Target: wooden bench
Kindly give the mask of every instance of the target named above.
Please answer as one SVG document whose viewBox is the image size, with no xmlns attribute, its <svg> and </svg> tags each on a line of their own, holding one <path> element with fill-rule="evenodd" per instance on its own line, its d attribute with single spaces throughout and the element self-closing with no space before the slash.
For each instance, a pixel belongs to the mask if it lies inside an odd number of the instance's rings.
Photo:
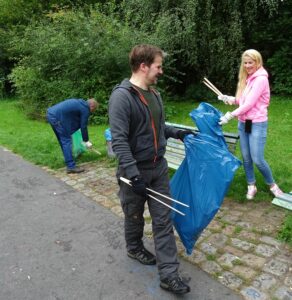
<svg viewBox="0 0 292 300">
<path fill-rule="evenodd" d="M 167 159 L 169 168 L 177 170 L 178 168 L 185 157 L 185 150 L 184 143 L 177 139 L 171 138 L 169 138 L 167 142 L 166 152 L 165 157 Z M 239 134 L 237 133 L 233 133 L 223 132 L 225 140 L 228 146 L 230 152 L 235 153 L 237 141 L 239 140 Z M 189 129 L 195 132 L 199 132 L 199 130 L 195 127 L 172 123 L 166 122 L 166 126 L 167 125 L 184 130 Z"/>
</svg>

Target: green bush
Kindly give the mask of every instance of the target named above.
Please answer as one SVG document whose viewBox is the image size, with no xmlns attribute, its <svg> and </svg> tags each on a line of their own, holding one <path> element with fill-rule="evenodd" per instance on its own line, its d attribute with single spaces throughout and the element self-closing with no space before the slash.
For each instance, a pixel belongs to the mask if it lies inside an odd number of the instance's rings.
<svg viewBox="0 0 292 300">
<path fill-rule="evenodd" d="M 5 80 L 4 74 L 1 74 L 2 73 L 0 69 L 0 98 L 0 99 L 4 98 L 5 86 L 4 84 Z"/>
<path fill-rule="evenodd" d="M 282 28 L 289 28 L 290 14 L 288 1 L 262 1 L 247 0 L 244 5 L 240 0 L 229 1 L 199 0 L 165 1 L 158 0 L 138 1 L 134 0 L 120 1 L 112 0 L 106 1 L 82 0 L 74 1 L 69 0 L 42 2 L 34 0 L 24 1 L 19 0 L 8 1 L 0 1 L 5 9 L 0 10 L 0 25 L 5 25 L 5 19 L 9 20 L 12 31 L 6 37 L 7 31 L 0 32 L 0 70 L 4 70 L 4 81 L 15 61 L 16 66 L 9 77 L 22 101 L 22 105 L 29 116 L 37 118 L 43 117 L 47 107 L 66 98 L 75 97 L 85 98 L 96 97 L 101 103 L 100 110 L 90 119 L 97 124 L 107 120 L 106 106 L 111 90 L 121 79 L 130 75 L 127 58 L 132 46 L 139 43 L 151 43 L 161 47 L 168 55 L 164 63 L 164 76 L 158 83 L 169 95 L 185 95 L 187 99 L 200 98 L 216 99 L 200 82 L 205 75 L 224 93 L 234 94 L 241 53 L 247 48 L 254 47 L 262 53 L 265 59 L 269 57 L 268 68 L 272 75 L 271 79 L 273 92 L 291 95 L 291 61 L 288 41 L 290 31 Z M 12 40 L 8 54 L 6 40 Z M 91 7 L 95 3 L 105 3 Z M 250 27 L 256 29 L 251 32 Z"/>
<path fill-rule="evenodd" d="M 285 95 L 292 95 L 292 59 L 291 48 L 288 46 L 284 46 L 275 53 L 272 58 L 268 59 L 267 63 L 271 68 L 271 73 L 273 77 L 273 81 L 272 90 L 275 93 Z"/>
<path fill-rule="evenodd" d="M 134 0 L 129 0 L 124 2 L 124 10 L 129 14 L 128 21 L 131 25 L 137 27 L 144 32 L 151 32 L 153 41 L 168 52 L 174 61 L 175 69 L 164 73 L 175 76 L 176 81 L 171 90 L 174 93 L 184 94 L 190 85 L 197 84 L 202 80 L 204 76 L 210 77 L 210 80 L 218 83 L 218 89 L 224 88 L 224 92 L 234 92 L 241 53 L 243 46 L 243 25 L 241 11 L 241 2 L 237 0 L 235 1 L 189 0 L 175 1 L 156 1 L 138 2 Z M 171 81 L 168 80 L 167 87 L 171 86 Z"/>
<path fill-rule="evenodd" d="M 47 107 L 66 98 L 77 97 L 84 98 L 95 97 L 101 104 L 101 108 L 92 119 L 98 123 L 106 118 L 106 102 L 113 87 L 124 77 L 129 76 L 128 57 L 129 50 L 136 42 L 136 32 L 117 21 L 113 13 L 105 15 L 97 8 L 91 10 L 89 16 L 80 11 L 68 11 L 62 10 L 49 15 L 49 19 L 27 26 L 23 37 L 15 37 L 12 43 L 12 50 L 16 56 L 22 57 L 11 73 L 10 78 L 13 82 L 17 92 L 22 100 L 23 107 L 30 116 L 38 118 L 43 117 Z"/>
<path fill-rule="evenodd" d="M 210 91 L 210 89 L 200 82 L 199 84 L 195 84 L 189 85 L 186 91 L 185 96 L 186 100 L 195 100 L 200 99 L 200 101 L 205 101 L 210 102 L 217 101 L 217 95 Z"/>
</svg>

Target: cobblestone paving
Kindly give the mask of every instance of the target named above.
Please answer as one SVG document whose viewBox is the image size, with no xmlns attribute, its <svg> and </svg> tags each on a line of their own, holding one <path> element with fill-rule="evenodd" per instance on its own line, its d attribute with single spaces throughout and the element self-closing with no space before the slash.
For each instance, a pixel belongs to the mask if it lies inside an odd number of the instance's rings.
<svg viewBox="0 0 292 300">
<path fill-rule="evenodd" d="M 224 285 L 238 292 L 247 300 L 262 300 L 267 299 L 292 300 L 292 252 L 288 245 L 281 243 L 275 238 L 285 215 L 284 209 L 278 208 L 267 202 L 255 203 L 251 201 L 243 204 L 225 198 L 222 206 L 214 219 L 204 231 L 197 242 L 192 255 L 187 256 L 177 236 L 177 244 L 180 255 L 188 261 L 198 266 L 211 275 Z M 117 195 L 118 189 L 115 176 L 115 168 L 107 168 L 103 162 L 83 164 L 86 170 L 84 173 L 67 175 L 64 170 L 53 171 L 46 168 L 46 170 L 74 188 L 122 218 L 123 215 Z M 146 224 L 144 233 L 151 238 L 151 220 L 147 209 L 145 215 Z"/>
</svg>

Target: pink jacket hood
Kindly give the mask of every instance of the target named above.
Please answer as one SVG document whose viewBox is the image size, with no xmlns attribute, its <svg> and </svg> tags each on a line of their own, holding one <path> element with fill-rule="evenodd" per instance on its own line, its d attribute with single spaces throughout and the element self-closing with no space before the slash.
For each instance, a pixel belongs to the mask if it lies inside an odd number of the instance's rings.
<svg viewBox="0 0 292 300">
<path fill-rule="evenodd" d="M 240 121 L 245 122 L 245 120 L 251 120 L 254 122 L 262 122 L 267 121 L 268 117 L 268 108 L 270 101 L 270 90 L 267 71 L 262 67 L 254 73 L 247 78 L 247 85 L 240 98 L 235 100 L 240 107 L 232 112 L 232 115 L 237 116 Z"/>
</svg>

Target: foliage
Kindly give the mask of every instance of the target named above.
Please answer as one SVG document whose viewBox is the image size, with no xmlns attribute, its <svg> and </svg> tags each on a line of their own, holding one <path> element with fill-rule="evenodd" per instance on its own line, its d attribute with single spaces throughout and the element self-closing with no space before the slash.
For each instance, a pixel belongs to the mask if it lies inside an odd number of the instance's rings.
<svg viewBox="0 0 292 300">
<path fill-rule="evenodd" d="M 201 83 L 193 84 L 189 85 L 186 90 L 185 94 L 185 98 L 186 100 L 199 99 L 209 99 L 207 100 L 211 102 L 214 101 L 218 101 L 217 98 L 218 97 L 214 97 L 214 93 L 203 84 L 200 82 Z"/>
<path fill-rule="evenodd" d="M 79 97 L 83 98 L 94 97 L 102 103 L 100 113 L 105 114 L 104 105 L 113 86 L 124 77 L 128 75 L 129 71 L 127 59 L 128 51 L 136 41 L 136 32 L 116 20 L 113 11 L 106 16 L 98 7 L 91 10 L 89 16 L 80 11 L 75 12 L 63 10 L 50 14 L 48 19 L 27 26 L 23 36 L 16 36 L 13 41 L 12 46 L 15 56 L 21 57 L 17 67 L 12 72 L 10 77 L 23 101 L 24 108 L 34 117 L 43 115 L 46 108 L 50 105 L 69 97 Z"/>
<path fill-rule="evenodd" d="M 150 0 L 146 1 L 124 0 L 83 0 L 40 1 L 34 0 L 0 0 L 0 95 L 11 88 L 6 76 L 16 64 L 10 79 L 14 82 L 16 90 L 24 100 L 23 105 L 31 116 L 38 117 L 42 116 L 47 106 L 66 97 L 85 97 L 96 95 L 102 102 L 101 111 L 91 119 L 98 123 L 106 120 L 106 100 L 112 87 L 123 77 L 129 75 L 127 60 L 128 52 L 133 45 L 141 42 L 156 44 L 169 53 L 164 63 L 165 75 L 159 84 L 170 96 L 183 95 L 187 98 L 196 97 L 209 97 L 210 93 L 200 83 L 204 75 L 215 83 L 222 92 L 234 94 L 236 85 L 238 68 L 242 51 L 248 48 L 255 48 L 261 52 L 270 75 L 272 92 L 291 95 L 291 20 L 292 2 L 275 0 L 218 0 L 184 0 L 174 1 Z"/>
<path fill-rule="evenodd" d="M 274 53 L 273 57 L 268 60 L 268 64 L 271 68 L 271 73 L 274 78 L 272 88 L 273 92 L 280 94 L 292 95 L 292 54 L 291 47 L 287 46 L 284 46 L 278 50 Z"/>
<path fill-rule="evenodd" d="M 283 223 L 282 227 L 279 232 L 278 237 L 281 240 L 288 243 L 292 246 L 292 214 L 290 213 L 289 215 L 288 213 Z"/>
<path fill-rule="evenodd" d="M 79 8 L 83 8 L 86 10 L 89 4 L 90 5 L 105 1 L 87 0 L 49 0 L 51 1 L 43 0 L 0 0 L 0 24 L 6 28 L 10 28 L 15 25 L 25 25 L 31 23 L 32 20 L 36 20 L 41 18 L 44 13 L 52 12 L 64 8 L 70 9 Z"/>
<path fill-rule="evenodd" d="M 0 0 L 0 97 L 11 92 L 11 85 L 7 77 L 14 65 L 15 61 L 15 57 L 11 57 L 9 54 L 9 42 L 15 35 L 22 36 L 24 30 L 27 25 L 38 20 L 42 19 L 44 15 L 50 12 L 58 11 L 59 9 L 64 8 L 70 9 L 79 8 L 85 11 L 88 11 L 88 5 L 104 1 L 86 0 L 53 0 L 49 1 L 43 0 Z"/>
<path fill-rule="evenodd" d="M 8 51 L 7 46 L 9 43 L 10 37 L 4 29 L 0 27 L 0 98 L 2 98 L 5 96 L 7 87 L 7 76 L 9 73 L 11 68 L 11 64 L 9 62 L 9 55 Z"/>
<path fill-rule="evenodd" d="M 32 18 L 37 15 L 41 13 L 42 9 L 42 1 L 34 0 L 25 0 L 27 1 L 19 0 L 9 0 L 11 1 L 4 0 L 0 0 L 0 24 L 6 28 L 10 28 L 13 25 L 21 24 L 25 24 L 29 23 Z"/>
<path fill-rule="evenodd" d="M 238 66 L 238 61 L 242 48 L 242 44 L 241 21 L 239 13 L 239 9 L 240 1 L 223 1 L 183 0 L 178 2 L 170 1 L 150 1 L 137 3 L 136 0 L 124 1 L 124 8 L 129 23 L 143 31 L 151 32 L 153 41 L 167 51 L 175 61 L 175 65 L 178 72 L 173 74 L 177 81 L 181 83 L 180 85 L 176 84 L 174 92 L 184 92 L 189 85 L 196 83 L 201 80 L 203 76 L 207 75 L 214 79 L 220 78 L 219 82 L 224 86 L 226 91 L 230 90 L 234 86 L 234 81 Z M 169 80 L 167 85 L 171 86 Z"/>
<path fill-rule="evenodd" d="M 257 30 L 252 31 L 246 39 L 246 44 L 252 48 L 259 49 L 262 54 L 268 70 L 271 75 L 271 89 L 273 93 L 285 95 L 292 95 L 292 86 L 291 88 L 292 76 L 291 70 L 292 64 L 292 51 L 291 53 L 292 43 L 291 37 L 292 33 L 291 21 L 292 13 L 292 1 L 278 1 L 274 0 L 272 1 L 266 1 L 272 6 L 270 11 L 265 10 L 261 11 L 261 15 L 257 17 L 256 22 L 257 26 Z"/>
<path fill-rule="evenodd" d="M 271 19 L 280 18 L 279 12 L 280 6 L 278 0 L 251 0 L 243 1 L 239 0 L 229 1 L 221 0 L 217 1 L 207 0 L 153 1 L 139 2 L 132 0 L 123 1 L 124 13 L 129 24 L 143 32 L 150 32 L 153 41 L 167 51 L 175 62 L 171 80 L 167 82 L 168 90 L 173 93 L 187 93 L 185 97 L 189 98 L 189 93 L 205 75 L 218 84 L 218 88 L 227 93 L 235 93 L 237 77 L 241 53 L 246 49 L 251 38 L 257 35 L 260 39 L 261 30 L 257 31 L 257 23 L 263 22 L 261 15 L 264 10 L 264 23 L 271 23 Z M 261 44 L 258 50 L 263 52 L 267 47 Z M 275 31 L 271 31 L 271 36 L 275 35 Z M 172 79 L 176 79 L 174 84 Z"/>
</svg>

